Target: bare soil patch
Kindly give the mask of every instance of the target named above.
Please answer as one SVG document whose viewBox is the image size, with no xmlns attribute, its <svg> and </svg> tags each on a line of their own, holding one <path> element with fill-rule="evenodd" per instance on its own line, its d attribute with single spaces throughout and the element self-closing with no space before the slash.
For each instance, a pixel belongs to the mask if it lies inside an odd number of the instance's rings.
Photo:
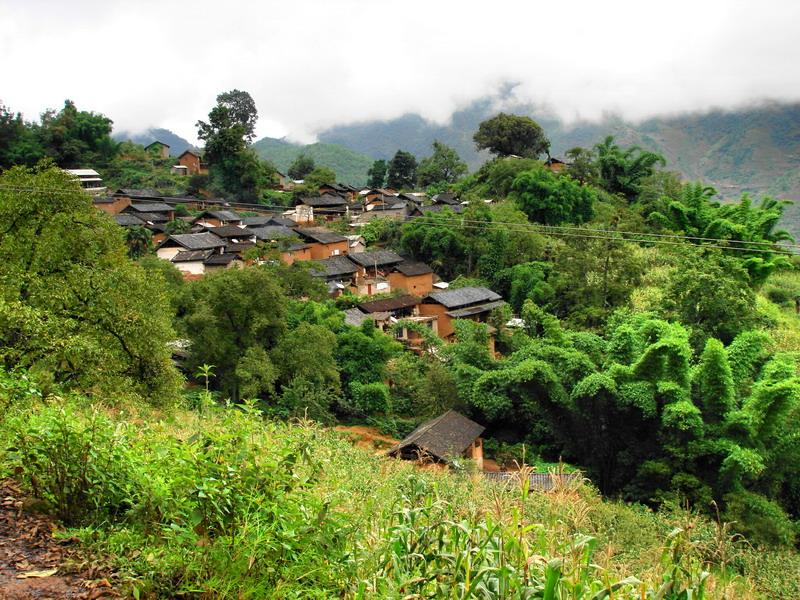
<svg viewBox="0 0 800 600">
<path fill-rule="evenodd" d="M 26 511 L 32 504 L 13 481 L 3 479 L 0 483 L 0 600 L 58 599 L 105 600 L 119 597 L 103 573 L 82 559 L 74 539 L 56 539 L 53 534 L 60 529 L 52 518 Z"/>
</svg>

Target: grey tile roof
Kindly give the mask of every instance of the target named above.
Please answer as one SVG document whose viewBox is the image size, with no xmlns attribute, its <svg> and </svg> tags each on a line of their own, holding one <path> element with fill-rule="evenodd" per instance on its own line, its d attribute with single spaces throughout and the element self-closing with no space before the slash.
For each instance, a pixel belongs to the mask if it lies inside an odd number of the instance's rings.
<svg viewBox="0 0 800 600">
<path fill-rule="evenodd" d="M 256 227 L 268 225 L 272 217 L 270 216 L 248 216 L 242 218 L 242 223 L 249 226 Z"/>
<path fill-rule="evenodd" d="M 326 244 L 341 242 L 347 242 L 347 238 L 335 232 L 322 228 L 296 228 L 295 231 L 304 239 L 319 243 Z"/>
<path fill-rule="evenodd" d="M 345 256 L 334 256 L 326 259 L 315 261 L 320 267 L 312 270 L 312 274 L 318 277 L 324 277 L 327 279 L 346 276 L 348 279 L 359 270 L 356 264 L 355 264 Z"/>
<path fill-rule="evenodd" d="M 350 256 L 351 260 L 362 266 L 366 267 L 383 266 L 401 263 L 406 259 L 389 250 L 377 250 L 358 253 L 355 253 Z"/>
<path fill-rule="evenodd" d="M 502 300 L 502 297 L 488 288 L 475 286 L 456 289 L 450 289 L 440 292 L 434 292 L 427 295 L 424 300 L 427 304 L 430 301 L 444 305 L 447 309 L 456 309 L 479 303 L 493 302 L 498 300 Z"/>
<path fill-rule="evenodd" d="M 300 202 L 305 205 L 313 207 L 325 207 L 346 206 L 349 202 L 344 198 L 338 195 L 327 194 L 317 197 L 303 198 Z"/>
<path fill-rule="evenodd" d="M 212 252 L 212 250 L 190 250 L 178 252 L 172 259 L 172 262 L 203 262 Z"/>
<path fill-rule="evenodd" d="M 224 266 L 229 264 L 235 260 L 241 260 L 238 254 L 234 253 L 214 253 L 209 256 L 204 262 L 205 265 L 219 265 Z"/>
<path fill-rule="evenodd" d="M 155 222 L 159 222 L 163 223 L 169 221 L 169 216 L 164 213 L 158 213 L 140 212 L 135 214 L 138 218 L 144 221 Z M 126 214 L 134 214 L 134 213 L 123 213 Z"/>
<path fill-rule="evenodd" d="M 505 304 L 506 303 L 502 300 L 489 302 L 449 311 L 445 314 L 453 318 L 463 318 L 477 314 L 488 312 Z"/>
<path fill-rule="evenodd" d="M 420 262 L 406 260 L 396 266 L 395 270 L 407 276 L 414 276 L 427 274 L 433 272 L 431 268 L 427 264 Z"/>
<path fill-rule="evenodd" d="M 406 458 L 415 458 L 418 452 L 427 453 L 437 460 L 447 462 L 451 459 L 459 456 L 486 430 L 483 426 L 455 411 L 451 410 L 442 415 L 419 426 L 398 444 L 386 452 L 391 456 L 401 455 Z"/>
<path fill-rule="evenodd" d="M 154 202 L 150 203 L 132 203 L 128 209 L 138 212 L 156 213 L 163 212 L 173 212 L 175 208 L 165 203 L 157 203 Z"/>
<path fill-rule="evenodd" d="M 228 226 L 210 227 L 209 226 L 208 231 L 213 233 L 218 236 L 224 238 L 236 238 L 247 239 L 253 237 L 255 234 L 253 230 L 236 226 L 237 225 L 226 225 Z"/>
<path fill-rule="evenodd" d="M 214 218 L 218 219 L 221 221 L 240 221 L 241 217 L 236 213 L 232 211 L 228 210 L 221 210 L 217 211 L 207 211 L 202 214 L 207 214 Z"/>
<path fill-rule="evenodd" d="M 136 226 L 140 226 L 145 225 L 145 221 L 135 215 L 131 214 L 122 213 L 116 215 L 113 217 L 117 224 L 124 227 Z"/>
<path fill-rule="evenodd" d="M 251 233 L 257 237 L 257 239 L 269 241 L 273 240 L 297 238 L 297 234 L 291 229 L 287 227 L 279 225 L 269 225 L 267 226 L 250 228 Z"/>
<path fill-rule="evenodd" d="M 170 236 L 165 242 L 172 241 L 181 246 L 189 250 L 195 250 L 219 248 L 225 246 L 225 241 L 212 233 L 208 232 L 202 232 L 203 233 L 179 234 Z"/>
</svg>

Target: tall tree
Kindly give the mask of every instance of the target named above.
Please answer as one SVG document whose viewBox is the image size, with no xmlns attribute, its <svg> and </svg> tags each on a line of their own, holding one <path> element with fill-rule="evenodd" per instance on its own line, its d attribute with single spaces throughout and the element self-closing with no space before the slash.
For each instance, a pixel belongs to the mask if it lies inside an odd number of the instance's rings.
<svg viewBox="0 0 800 600">
<path fill-rule="evenodd" d="M 488 149 L 492 153 L 501 157 L 513 155 L 530 158 L 536 158 L 549 152 L 550 143 L 543 130 L 536 122 L 528 117 L 501 113 L 496 116 L 480 123 L 478 131 L 474 134 L 473 139 L 478 150 Z"/>
<path fill-rule="evenodd" d="M 436 140 L 432 143 L 433 154 L 421 160 L 417 169 L 418 182 L 420 186 L 425 187 L 439 183 L 453 183 L 467 173 L 467 165 L 460 158 L 457 152 L 452 148 Z"/>
<path fill-rule="evenodd" d="M 4 224 L 0 236 L 0 361 L 9 369 L 19 366 L 28 369 L 36 378 L 99 394 L 136 393 L 162 404 L 178 397 L 180 379 L 171 362 L 168 344 L 175 338 L 171 325 L 172 311 L 164 280 L 159 273 L 147 271 L 128 259 L 122 230 L 113 220 L 93 207 L 91 200 L 69 176 L 58 168 L 34 169 L 15 167 L 0 175 L 0 221 Z"/>
<path fill-rule="evenodd" d="M 388 187 L 398 190 L 412 188 L 416 181 L 417 160 L 413 154 L 400 150 L 398 150 L 388 165 L 387 176 L 387 183 Z"/>
<path fill-rule="evenodd" d="M 367 185 L 371 188 L 381 188 L 385 185 L 388 166 L 387 161 L 380 159 L 382 160 L 375 160 L 372 165 L 367 174 L 368 178 Z"/>
<path fill-rule="evenodd" d="M 117 153 L 119 144 L 110 137 L 113 121 L 99 113 L 78 110 L 74 102 L 67 99 L 61 111 L 48 110 L 42 115 L 41 124 L 36 132 L 40 142 L 46 153 L 62 168 L 78 168 L 90 166 L 105 166 Z"/>
<path fill-rule="evenodd" d="M 307 174 L 311 173 L 315 168 L 315 164 L 313 158 L 309 157 L 303 153 L 300 153 L 295 159 L 290 166 L 287 173 L 293 180 L 303 180 Z"/>
<path fill-rule="evenodd" d="M 253 99 L 248 92 L 235 89 L 230 91 L 222 93 L 217 96 L 217 103 L 227 108 L 233 121 L 241 125 L 244 131 L 243 137 L 249 145 L 255 136 L 255 127 L 258 117 L 257 109 Z"/>
<path fill-rule="evenodd" d="M 257 116 L 251 97 L 245 92 L 235 90 L 218 95 L 217 104 L 210 112 L 208 122 L 198 121 L 198 138 L 205 142 L 205 157 L 210 167 L 210 175 L 212 186 L 222 193 L 229 193 L 242 200 L 250 201 L 257 200 L 261 189 L 272 185 L 274 178 L 274 168 L 268 163 L 259 159 L 249 146 Z"/>
<path fill-rule="evenodd" d="M 44 151 L 36 135 L 36 128 L 33 124 L 25 123 L 20 113 L 14 113 L 0 103 L 0 169 L 6 169 L 15 165 L 26 165 L 31 166 L 45 156 Z"/>
</svg>

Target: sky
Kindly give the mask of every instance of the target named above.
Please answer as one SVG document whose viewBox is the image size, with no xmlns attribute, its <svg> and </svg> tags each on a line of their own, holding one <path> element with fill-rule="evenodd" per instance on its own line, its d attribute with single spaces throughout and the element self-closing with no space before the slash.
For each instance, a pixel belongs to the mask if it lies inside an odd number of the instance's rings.
<svg viewBox="0 0 800 600">
<path fill-rule="evenodd" d="M 434 122 L 445 123 L 454 111 L 513 82 L 516 100 L 544 105 L 567 121 L 597 119 L 610 112 L 634 120 L 657 115 L 740 106 L 765 100 L 800 101 L 798 26 L 800 22 L 800 3 L 795 0 L 674 0 L 658 3 L 639 0 L 572 0 L 565 2 L 530 0 L 264 0 L 258 1 L 86 0 L 0 0 L 0 102 L 34 120 L 46 108 L 59 108 L 68 97 L 81 109 L 98 111 L 113 119 L 116 131 L 164 127 L 195 142 L 195 121 L 206 117 L 218 93 L 234 88 L 249 91 L 259 110 L 257 134 L 308 142 L 330 125 L 393 118 L 413 111 Z"/>
</svg>

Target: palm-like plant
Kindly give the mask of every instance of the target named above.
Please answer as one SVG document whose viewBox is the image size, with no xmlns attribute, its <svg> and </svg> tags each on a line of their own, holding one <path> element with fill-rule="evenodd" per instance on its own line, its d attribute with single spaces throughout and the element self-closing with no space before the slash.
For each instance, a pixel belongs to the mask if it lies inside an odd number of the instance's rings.
<svg viewBox="0 0 800 600">
<path fill-rule="evenodd" d="M 657 165 L 665 166 L 666 162 L 662 155 L 635 146 L 624 149 L 614 142 L 614 136 L 608 136 L 593 148 L 596 152 L 601 184 L 607 191 L 624 195 L 631 202 L 639 193 L 642 180 L 651 175 Z"/>
<path fill-rule="evenodd" d="M 134 226 L 127 229 L 126 234 L 126 242 L 128 246 L 128 254 L 132 259 L 136 259 L 140 258 L 149 252 L 152 247 L 152 235 L 151 231 L 142 226 Z"/>
</svg>

